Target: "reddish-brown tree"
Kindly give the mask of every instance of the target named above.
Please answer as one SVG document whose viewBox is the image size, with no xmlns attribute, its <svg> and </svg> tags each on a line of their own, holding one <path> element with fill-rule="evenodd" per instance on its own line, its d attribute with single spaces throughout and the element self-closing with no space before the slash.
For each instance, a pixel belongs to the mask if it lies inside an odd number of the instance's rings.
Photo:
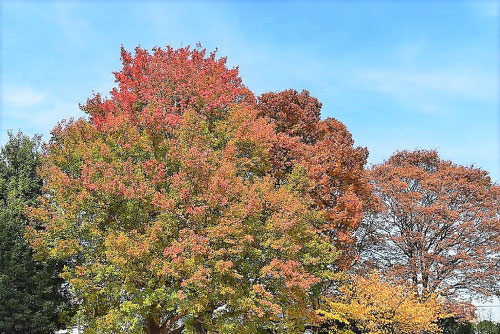
<svg viewBox="0 0 500 334">
<path fill-rule="evenodd" d="M 306 190 L 314 200 L 313 207 L 325 210 L 326 223 L 321 227 L 322 232 L 330 237 L 337 247 L 344 250 L 341 264 L 347 268 L 352 259 L 351 246 L 354 240 L 352 236 L 361 221 L 364 210 L 377 205 L 368 182 L 367 174 L 364 168 L 368 154 L 367 148 L 355 147 L 351 134 L 343 124 L 332 118 L 320 120 L 321 103 L 305 90 L 300 93 L 294 90 L 286 90 L 278 93 L 266 93 L 258 98 L 258 108 L 261 116 L 265 117 L 274 126 L 278 133 L 276 142 L 273 147 L 273 163 L 274 173 L 278 179 L 289 174 L 293 166 L 300 165 L 304 167 L 310 181 Z"/>
<path fill-rule="evenodd" d="M 500 187 L 492 183 L 487 172 L 476 168 L 457 165 L 449 161 L 442 160 L 436 151 L 417 150 L 412 152 L 404 151 L 396 153 L 384 163 L 374 166 L 370 171 L 376 194 L 383 203 L 385 210 L 366 216 L 358 233 L 362 263 L 368 267 L 375 267 L 386 273 L 409 281 L 419 293 L 437 292 L 451 300 L 478 295 L 486 296 L 499 293 L 500 261 Z"/>
</svg>

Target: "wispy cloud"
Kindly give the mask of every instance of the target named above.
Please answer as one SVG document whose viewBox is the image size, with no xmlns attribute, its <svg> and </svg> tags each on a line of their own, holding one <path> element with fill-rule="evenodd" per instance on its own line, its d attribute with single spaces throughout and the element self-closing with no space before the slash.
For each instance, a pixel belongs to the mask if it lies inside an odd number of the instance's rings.
<svg viewBox="0 0 500 334">
<path fill-rule="evenodd" d="M 12 130 L 17 131 L 20 127 L 26 133 L 32 135 L 36 133 L 43 134 L 49 134 L 52 128 L 62 119 L 73 118 L 84 116 L 78 107 L 78 103 L 74 98 L 62 99 L 54 94 L 48 89 L 43 91 L 29 86 L 4 86 L 2 90 L 1 118 L 0 129 L 1 130 L 0 139 L 1 144 L 6 141 L 6 130 Z"/>
<path fill-rule="evenodd" d="M 406 105 L 410 105 L 424 112 L 439 112 L 449 99 L 458 100 L 469 99 L 484 102 L 497 102 L 498 80 L 495 73 L 487 73 L 483 71 L 465 68 L 449 68 L 429 70 L 404 68 L 368 68 L 357 71 L 356 77 L 363 88 L 383 93 L 391 96 Z"/>
<path fill-rule="evenodd" d="M 8 86 L 2 88 L 2 100 L 5 107 L 12 108 L 20 108 L 31 107 L 36 105 L 40 103 L 45 99 L 47 95 L 47 91 L 41 91 L 28 86 L 20 87 L 16 87 Z"/>
<path fill-rule="evenodd" d="M 30 127 L 42 130 L 47 133 L 60 121 L 64 119 L 83 117 L 83 112 L 80 111 L 77 103 L 59 100 L 54 100 L 51 104 L 39 109 L 26 109 L 16 115 L 16 118 L 23 122 Z"/>
</svg>

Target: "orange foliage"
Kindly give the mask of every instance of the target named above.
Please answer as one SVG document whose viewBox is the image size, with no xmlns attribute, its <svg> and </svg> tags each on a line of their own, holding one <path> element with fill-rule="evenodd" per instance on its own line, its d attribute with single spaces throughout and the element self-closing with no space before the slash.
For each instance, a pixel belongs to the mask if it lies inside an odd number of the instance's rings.
<svg viewBox="0 0 500 334">
<path fill-rule="evenodd" d="M 441 159 L 435 151 L 416 150 L 412 152 L 404 151 L 396 153 L 384 163 L 374 166 L 370 171 L 376 194 L 383 203 L 383 211 L 366 216 L 363 224 L 358 233 L 362 257 L 361 268 L 377 268 L 387 275 L 409 282 L 419 293 L 439 293 L 451 302 L 476 295 L 488 296 L 499 292 L 498 278 L 500 274 L 500 187 L 492 182 L 486 171 L 472 167 L 461 166 Z"/>
<path fill-rule="evenodd" d="M 279 180 L 289 174 L 296 164 L 303 166 L 307 172 L 309 183 L 303 191 L 314 198 L 313 207 L 324 210 L 326 222 L 319 229 L 329 237 L 336 247 L 344 251 L 340 265 L 347 269 L 352 259 L 353 253 L 351 247 L 354 241 L 353 234 L 362 219 L 364 210 L 377 205 L 364 168 L 368 154 L 367 148 L 355 147 L 352 136 L 343 124 L 332 118 L 320 119 L 321 103 L 305 90 L 300 93 L 294 90 L 287 90 L 277 93 L 266 93 L 258 98 L 259 115 L 265 117 L 275 128 L 278 134 L 272 149 L 273 172 Z"/>
</svg>

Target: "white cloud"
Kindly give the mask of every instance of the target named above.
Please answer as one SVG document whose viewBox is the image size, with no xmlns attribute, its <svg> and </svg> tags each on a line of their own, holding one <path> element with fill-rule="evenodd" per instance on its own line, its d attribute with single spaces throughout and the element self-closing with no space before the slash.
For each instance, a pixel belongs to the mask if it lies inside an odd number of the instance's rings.
<svg viewBox="0 0 500 334">
<path fill-rule="evenodd" d="M 485 102 L 497 102 L 498 79 L 495 73 L 488 73 L 483 71 L 464 68 L 447 68 L 431 70 L 413 69 L 401 67 L 397 68 L 361 69 L 357 71 L 355 76 L 359 84 L 365 89 L 376 91 L 390 95 L 404 104 L 412 106 L 424 112 L 439 112 L 447 100 L 457 100 L 470 99 Z"/>
<path fill-rule="evenodd" d="M 26 127 L 37 129 L 38 133 L 48 134 L 53 127 L 60 121 L 64 119 L 76 118 L 84 116 L 83 112 L 78 107 L 78 103 L 58 100 L 54 100 L 51 104 L 40 108 L 32 108 L 22 109 L 10 115 L 11 122 L 15 124 L 22 124 Z"/>
<path fill-rule="evenodd" d="M 17 87 L 7 86 L 2 89 L 2 100 L 4 101 L 5 107 L 14 108 L 23 108 L 35 106 L 43 101 L 47 95 L 47 91 L 41 91 L 28 86 L 21 87 Z"/>
<path fill-rule="evenodd" d="M 6 131 L 11 129 L 17 131 L 20 127 L 24 133 L 31 135 L 36 134 L 41 134 L 48 140 L 50 132 L 57 123 L 63 119 L 76 118 L 84 116 L 83 112 L 79 110 L 78 102 L 75 98 L 71 99 L 62 99 L 54 95 L 49 90 L 41 91 L 31 87 L 25 86 L 5 86 L 2 91 L 1 118 L 0 128 L 1 132 L 0 137 L 0 142 L 5 142 L 6 138 Z"/>
<path fill-rule="evenodd" d="M 397 96 L 404 96 L 407 90 L 409 94 L 420 93 L 443 93 L 449 95 L 454 95 L 465 96 L 485 100 L 493 100 L 495 97 L 496 75 L 466 70 L 457 70 L 451 69 L 447 70 L 425 71 L 398 69 L 385 69 L 380 70 L 367 70 L 360 74 L 365 78 L 365 82 L 374 84 L 373 88 L 386 92 L 391 93 Z"/>
</svg>

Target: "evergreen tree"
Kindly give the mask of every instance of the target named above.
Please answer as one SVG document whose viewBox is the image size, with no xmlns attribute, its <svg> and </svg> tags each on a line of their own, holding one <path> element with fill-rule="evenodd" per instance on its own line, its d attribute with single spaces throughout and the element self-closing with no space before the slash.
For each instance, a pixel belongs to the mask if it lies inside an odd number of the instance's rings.
<svg viewBox="0 0 500 334">
<path fill-rule="evenodd" d="M 9 132 L 9 140 L 0 152 L 0 333 L 7 333 L 11 334 L 20 333 L 26 334 L 51 333 L 62 326 L 62 322 L 67 314 L 69 297 L 64 289 L 63 281 L 58 275 L 62 267 L 62 263 L 53 262 L 43 264 L 33 259 L 31 250 L 24 239 L 25 228 L 27 223 L 25 212 L 25 206 L 32 205 L 41 192 L 42 180 L 37 174 L 36 170 L 40 163 L 40 136 L 28 137 L 20 132 L 15 135 Z"/>
</svg>

